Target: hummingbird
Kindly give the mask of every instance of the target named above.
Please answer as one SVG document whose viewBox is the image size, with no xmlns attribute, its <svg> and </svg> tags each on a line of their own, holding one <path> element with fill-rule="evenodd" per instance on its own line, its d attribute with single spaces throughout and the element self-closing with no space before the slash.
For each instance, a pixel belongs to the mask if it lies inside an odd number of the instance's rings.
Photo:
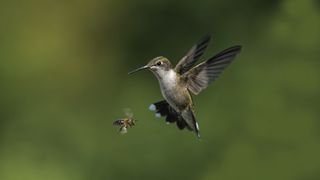
<svg viewBox="0 0 320 180">
<path fill-rule="evenodd" d="M 206 60 L 196 65 L 195 64 L 201 57 L 208 45 L 211 37 L 207 34 L 197 42 L 177 64 L 174 68 L 166 57 L 160 56 L 154 58 L 147 64 L 128 73 L 129 75 L 142 70 L 150 70 L 156 77 L 158 79 L 162 95 L 165 99 L 149 105 L 149 109 L 156 112 L 156 117 L 165 117 L 166 123 L 175 123 L 179 129 L 187 129 L 194 132 L 200 139 L 200 133 L 199 126 L 196 120 L 193 101 L 191 93 L 197 95 L 206 88 L 219 77 L 222 73 L 233 61 L 235 57 L 241 50 L 241 46 L 237 45 L 226 49 Z"/>
</svg>

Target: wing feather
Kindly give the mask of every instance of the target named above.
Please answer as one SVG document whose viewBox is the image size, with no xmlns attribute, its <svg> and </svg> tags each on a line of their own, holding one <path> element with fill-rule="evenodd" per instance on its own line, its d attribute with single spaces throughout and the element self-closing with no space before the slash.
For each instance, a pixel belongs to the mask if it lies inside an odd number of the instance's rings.
<svg viewBox="0 0 320 180">
<path fill-rule="evenodd" d="M 175 68 L 175 70 L 178 74 L 182 75 L 183 74 L 192 68 L 192 67 L 201 56 L 204 52 L 207 47 L 210 40 L 210 36 L 208 35 L 206 35 L 198 41 L 198 43 L 193 46 L 188 52 L 178 63 Z"/>
<path fill-rule="evenodd" d="M 191 92 L 197 95 L 198 94 L 204 89 L 208 87 L 212 82 L 220 76 L 226 67 L 228 67 L 234 59 L 237 54 L 241 51 L 241 46 L 234 46 L 224 50 L 213 57 L 189 70 L 184 76 L 187 82 L 188 88 Z"/>
</svg>

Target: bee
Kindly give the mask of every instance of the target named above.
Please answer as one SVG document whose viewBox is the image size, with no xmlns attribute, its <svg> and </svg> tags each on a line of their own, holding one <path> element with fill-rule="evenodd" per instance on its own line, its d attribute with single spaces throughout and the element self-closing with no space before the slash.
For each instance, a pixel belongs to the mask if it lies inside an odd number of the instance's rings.
<svg viewBox="0 0 320 180">
<path fill-rule="evenodd" d="M 113 125 L 117 126 L 121 126 L 119 130 L 120 133 L 123 134 L 127 133 L 127 129 L 132 127 L 136 124 L 134 123 L 138 120 L 133 119 L 133 115 L 130 110 L 131 109 L 124 109 L 126 117 L 121 119 L 118 119 L 113 122 Z"/>
</svg>

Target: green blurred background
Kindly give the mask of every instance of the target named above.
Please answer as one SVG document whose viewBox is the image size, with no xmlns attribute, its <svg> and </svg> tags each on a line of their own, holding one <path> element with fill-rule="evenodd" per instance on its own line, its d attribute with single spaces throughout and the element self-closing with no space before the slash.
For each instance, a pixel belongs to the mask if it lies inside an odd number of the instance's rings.
<svg viewBox="0 0 320 180">
<path fill-rule="evenodd" d="M 170 179 L 229 180 L 250 179 L 313 180 L 320 179 L 320 93 L 320 64 L 319 59 L 320 35 L 320 2 L 315 0 L 244 0 L 240 1 L 224 0 L 182 1 L 162 0 L 151 1 L 147 0 L 123 1 L 114 0 L 44 1 L 36 0 L 20 1 L 0 1 L 0 173 L 0 180 L 42 179 L 49 180 L 152 179 Z M 203 138 L 200 142 L 190 131 L 179 131 L 175 125 L 166 125 L 163 120 L 156 119 L 148 109 L 149 104 L 162 99 L 157 80 L 150 72 L 143 72 L 128 77 L 127 72 L 147 62 L 152 58 L 160 55 L 168 57 L 175 64 L 202 35 L 212 34 L 212 41 L 204 57 L 208 58 L 227 47 L 238 44 L 243 45 L 243 50 L 235 61 L 213 85 L 195 98 L 196 112 Z M 115 119 L 124 117 L 122 108 L 131 108 L 139 123 L 125 135 L 119 135 L 112 123 Z"/>
</svg>

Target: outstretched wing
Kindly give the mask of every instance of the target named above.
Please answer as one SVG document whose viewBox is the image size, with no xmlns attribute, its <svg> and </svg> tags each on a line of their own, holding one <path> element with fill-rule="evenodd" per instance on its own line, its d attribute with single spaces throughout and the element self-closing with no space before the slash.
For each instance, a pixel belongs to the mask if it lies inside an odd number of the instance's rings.
<svg viewBox="0 0 320 180">
<path fill-rule="evenodd" d="M 192 67 L 204 52 L 210 40 L 210 36 L 208 35 L 206 35 L 198 41 L 198 43 L 193 46 L 188 52 L 178 63 L 175 68 L 175 71 L 179 74 L 181 75 L 188 71 L 188 70 L 192 68 Z"/>
<path fill-rule="evenodd" d="M 193 93 L 197 95 L 199 93 L 204 89 L 208 87 L 213 81 L 219 77 L 219 76 L 228 65 L 233 61 L 235 57 L 241 50 L 241 46 L 233 46 L 219 53 L 213 57 L 202 63 L 194 67 L 184 74 L 183 78 L 185 78 L 187 82 L 188 89 Z"/>
<path fill-rule="evenodd" d="M 123 108 L 123 110 L 125 114 L 128 118 L 133 118 L 133 114 L 131 109 L 129 108 Z"/>
</svg>

